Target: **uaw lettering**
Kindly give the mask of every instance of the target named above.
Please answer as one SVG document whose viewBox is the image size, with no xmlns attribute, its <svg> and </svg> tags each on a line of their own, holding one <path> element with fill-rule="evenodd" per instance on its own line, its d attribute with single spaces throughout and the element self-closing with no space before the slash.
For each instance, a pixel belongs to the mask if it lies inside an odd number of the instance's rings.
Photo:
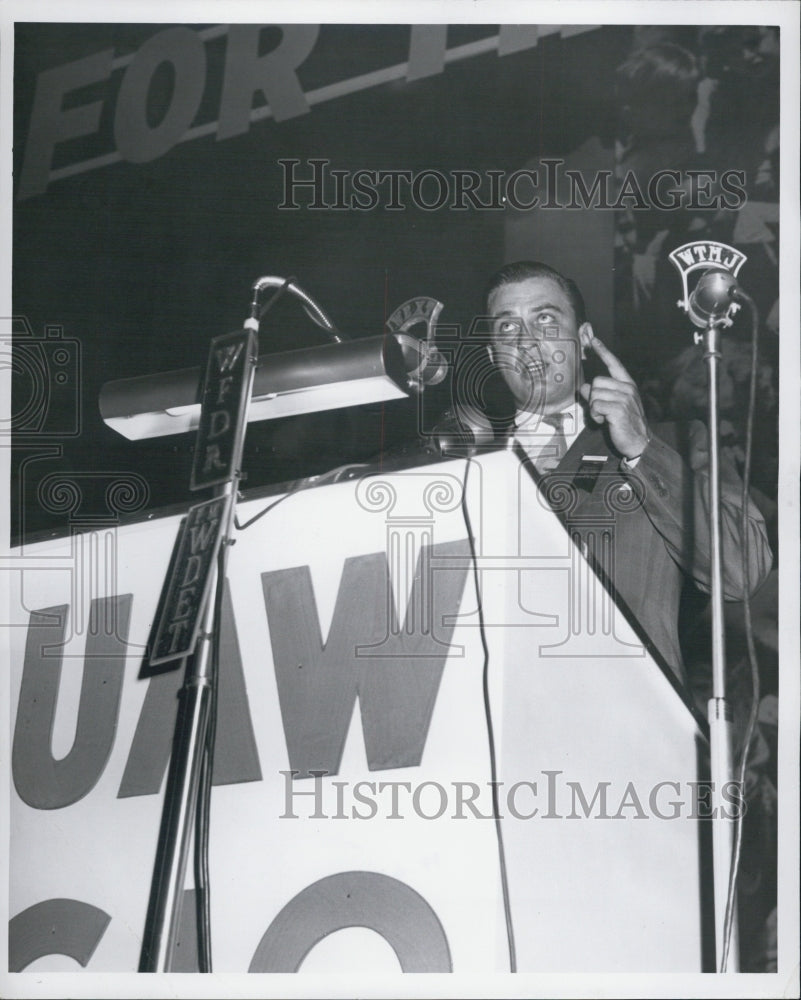
<svg viewBox="0 0 801 1000">
<path fill-rule="evenodd" d="M 261 573 L 265 615 L 269 625 L 288 764 L 301 777 L 320 770 L 337 774 L 355 703 L 359 701 L 368 765 L 371 770 L 416 766 L 421 760 L 467 574 L 467 541 L 442 543 L 420 554 L 414 585 L 429 588 L 433 620 L 442 624 L 437 638 L 411 628 L 390 634 L 391 580 L 385 552 L 345 560 L 327 641 L 323 642 L 308 566 Z M 33 810 L 56 810 L 77 804 L 96 787 L 113 751 L 122 699 L 128 633 L 134 594 L 112 597 L 121 626 L 114 637 L 95 627 L 87 639 L 74 745 L 62 760 L 53 759 L 51 737 L 59 694 L 61 661 L 46 655 L 49 646 L 62 640 L 70 607 L 42 608 L 30 613 L 13 743 L 12 773 L 19 798 Z M 428 902 L 404 881 L 373 871 L 342 871 L 309 884 L 278 911 L 265 910 L 267 927 L 252 957 L 249 972 L 296 971 L 313 944 L 332 932 L 355 922 L 351 898 L 358 899 L 358 925 L 374 929 L 393 946 L 404 971 L 452 971 L 450 952 L 442 925 Z M 113 918 L 102 908 L 79 898 L 44 899 L 16 914 L 9 923 L 10 969 L 20 971 L 42 955 L 67 954 L 86 966 Z M 214 767 L 214 785 L 262 781 L 231 597 L 226 590 L 221 627 L 220 687 L 226 692 L 220 703 Z M 117 798 L 158 794 L 168 765 L 181 676 L 178 670 L 150 677 Z M 185 523 L 174 598 L 164 641 L 171 644 L 199 599 L 194 587 L 211 550 L 218 510 L 214 501 L 196 507 Z M 175 971 L 196 971 L 193 890 L 185 891 Z M 464 567 L 437 573 L 424 585 L 421 568 L 441 560 Z M 92 601 L 92 621 L 103 617 L 102 601 Z M 358 654 L 357 646 L 380 649 L 380 658 Z M 421 597 L 412 592 L 409 603 L 418 606 Z M 287 931 L 301 928 L 303 941 Z"/>
<path fill-rule="evenodd" d="M 540 888 L 525 875 L 545 856 L 555 883 L 569 883 L 576 864 L 583 865 L 579 884 L 610 908 L 625 910 L 629 881 L 606 877 L 623 858 L 627 870 L 649 872 L 661 889 L 642 904 L 680 915 L 682 962 L 694 968 L 698 937 L 694 920 L 673 904 L 698 885 L 698 765 L 697 726 L 660 667 L 631 646 L 637 637 L 604 601 L 575 564 L 582 551 L 568 531 L 613 546 L 605 510 L 581 524 L 572 493 L 556 512 L 515 457 L 502 450 L 477 459 L 466 484 L 462 465 L 386 473 L 297 492 L 236 539 L 222 603 L 211 825 L 215 964 L 219 971 L 308 971 L 328 959 L 316 943 L 345 927 L 365 927 L 385 941 L 405 971 L 506 970 L 506 953 L 496 944 L 500 894 L 492 788 L 499 794 L 515 927 L 537 944 L 557 920 L 559 934 L 572 934 L 567 962 L 587 929 L 577 925 L 573 898 L 559 893 L 544 916 L 526 900 Z M 73 613 L 67 588 L 42 580 L 30 591 L 12 643 L 13 739 L 12 839 L 28 862 L 11 876 L 10 966 L 20 970 L 56 950 L 99 972 L 132 969 L 139 955 L 148 879 L 108 878 L 124 861 L 130 871 L 147 872 L 152 864 L 182 685 L 181 670 L 142 671 L 131 641 L 147 636 L 157 599 L 151 580 L 171 573 L 166 564 L 178 517 L 122 528 L 120 593 L 111 598 L 117 630 L 100 630 L 110 608 L 97 602 L 85 613 L 98 624 L 63 648 L 64 629 Z M 194 515 L 176 576 L 176 622 L 183 621 L 211 543 L 213 517 Z M 173 971 L 196 971 L 193 889 L 183 895 Z M 665 733 L 626 761 L 598 754 L 620 731 Z M 553 946 L 548 942 L 526 967 L 546 968 Z M 654 936 L 653 921 L 637 910 L 630 922 Z M 621 837 L 597 839 L 598 825 L 620 825 Z M 497 722 L 493 745 L 487 734 L 487 696 Z M 468 541 L 462 499 L 468 492 L 473 538 Z M 601 502 L 611 501 L 600 470 L 596 482 Z M 599 944 L 597 962 L 615 942 Z"/>
<path fill-rule="evenodd" d="M 319 769 L 337 775 L 353 709 L 358 696 L 369 767 L 373 770 L 412 766 L 420 763 L 467 573 L 467 541 L 440 543 L 420 553 L 414 587 L 424 586 L 420 565 L 439 559 L 457 561 L 464 567 L 433 573 L 430 596 L 433 621 L 443 623 L 434 636 L 408 628 L 391 634 L 387 596 L 392 586 L 385 552 L 346 559 L 328 637 L 324 644 L 308 566 L 262 573 L 265 614 L 269 623 L 289 767 L 306 776 Z M 118 604 L 119 638 L 91 631 L 86 642 L 85 665 L 105 664 L 102 670 L 85 668 L 73 751 L 61 761 L 52 760 L 50 738 L 61 676 L 47 650 L 62 639 L 70 606 L 37 609 L 30 614 L 19 704 L 14 735 L 12 767 L 17 794 L 34 809 L 58 809 L 76 803 L 96 785 L 111 753 L 120 699 L 133 594 L 104 599 Z M 151 677 L 117 797 L 157 794 L 167 766 L 180 672 Z M 233 695 L 220 704 L 215 784 L 262 780 L 251 726 L 241 723 L 250 716 L 238 643 L 228 644 L 234 655 L 221 660 L 221 685 L 233 690 Z M 184 533 L 186 546 L 162 643 L 168 649 L 182 637 L 199 596 L 194 584 L 211 549 L 217 514 L 214 501 L 198 506 Z M 222 644 L 238 634 L 231 602 L 228 598 L 223 607 Z M 92 620 L 102 620 L 101 601 L 92 601 Z M 101 697 L 110 702 L 103 711 L 87 711 Z M 375 647 L 381 656 L 360 655 L 360 649 Z M 409 607 L 419 606 L 420 596 L 413 590 Z"/>
<path fill-rule="evenodd" d="M 345 80 L 324 79 L 318 88 L 304 93 L 297 71 L 315 54 L 321 26 L 309 24 L 262 25 L 237 24 L 196 30 L 186 26 L 169 27 L 155 34 L 132 53 L 120 54 L 111 47 L 39 73 L 29 122 L 17 198 L 23 199 L 46 192 L 52 181 L 119 162 L 146 163 L 160 158 L 178 143 L 212 135 L 220 142 L 247 133 L 253 123 L 270 117 L 277 123 L 309 113 L 313 105 L 394 80 L 414 81 L 443 73 L 446 63 L 495 51 L 501 57 L 535 47 L 542 37 L 556 34 L 565 37 L 593 30 L 593 25 L 501 25 L 498 33 L 467 45 L 448 48 L 448 25 L 410 26 L 407 61 L 376 70 L 374 64 L 365 65 L 363 72 Z M 174 79 L 169 105 L 154 125 L 148 113 L 148 97 L 154 76 L 168 66 Z M 102 151 L 92 158 L 52 168 L 64 144 L 86 136 L 96 136 Z M 209 58 L 210 47 L 224 45 L 223 58 Z M 102 131 L 100 123 L 113 122 L 109 135 Z M 81 93 L 100 94 L 99 99 L 87 100 Z M 253 106 L 259 96 L 267 105 Z M 359 63 L 349 59 L 348 65 L 357 68 Z"/>
</svg>

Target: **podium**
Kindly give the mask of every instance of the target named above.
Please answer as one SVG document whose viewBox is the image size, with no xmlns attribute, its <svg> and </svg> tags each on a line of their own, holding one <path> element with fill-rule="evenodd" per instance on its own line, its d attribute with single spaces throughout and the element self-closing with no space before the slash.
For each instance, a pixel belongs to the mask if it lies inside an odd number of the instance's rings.
<svg viewBox="0 0 801 1000">
<path fill-rule="evenodd" d="M 706 868 L 698 773 L 705 742 L 697 718 L 663 667 L 650 656 L 527 472 L 511 453 L 499 452 L 392 471 L 360 469 L 354 478 L 293 493 L 238 535 L 231 552 L 222 634 L 221 681 L 210 836 L 214 967 L 219 972 L 415 971 L 502 975 L 510 971 L 510 933 L 519 972 L 696 972 L 702 970 Z M 9 937 L 11 970 L 133 972 L 137 966 L 181 672 L 148 670 L 146 648 L 181 515 L 104 528 L 103 545 L 79 535 L 22 548 L 11 601 L 13 738 Z M 174 971 L 194 970 L 192 882 L 187 887 Z M 254 496 L 238 507 L 241 524 L 278 498 Z M 81 553 L 106 551 L 105 561 Z"/>
</svg>

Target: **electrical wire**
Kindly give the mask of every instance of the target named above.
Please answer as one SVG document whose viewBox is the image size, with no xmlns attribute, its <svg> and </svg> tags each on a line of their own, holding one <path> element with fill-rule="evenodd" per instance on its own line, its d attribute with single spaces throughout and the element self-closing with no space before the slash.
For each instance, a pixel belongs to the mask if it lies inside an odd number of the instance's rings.
<svg viewBox="0 0 801 1000">
<path fill-rule="evenodd" d="M 328 482 L 336 483 L 339 477 L 351 469 L 366 468 L 367 463 L 350 463 L 335 468 L 317 477 L 301 481 L 293 488 L 263 509 L 243 524 L 239 523 L 235 515 L 234 523 L 237 530 L 244 531 L 278 505 L 290 497 L 313 485 L 318 486 Z"/>
<path fill-rule="evenodd" d="M 294 494 L 298 490 L 293 490 L 288 492 L 274 501 L 251 518 L 241 525 L 235 515 L 234 521 L 235 527 L 240 531 L 244 531 L 274 508 Z"/>
<path fill-rule="evenodd" d="M 210 682 L 209 715 L 199 781 L 198 802 L 195 817 L 194 865 L 198 961 L 199 972 L 212 972 L 210 897 L 209 852 L 210 808 L 215 744 L 216 740 L 222 612 L 224 588 L 226 577 L 228 545 L 224 538 L 218 557 L 217 587 L 215 591 L 214 628 L 212 636 Z"/>
<path fill-rule="evenodd" d="M 199 776 L 197 807 L 195 812 L 194 865 L 198 965 L 200 972 L 212 973 L 212 965 L 209 844 L 212 782 L 217 723 L 222 612 L 224 591 L 227 574 L 228 551 L 233 540 L 224 538 L 218 556 L 217 582 L 214 597 L 213 632 L 211 638 L 211 664 L 209 672 L 209 714 Z M 276 291 L 258 312 L 259 322 L 288 290 L 301 300 L 305 312 L 317 325 L 328 331 L 336 342 L 342 341 L 335 326 L 326 314 L 295 282 L 294 276 L 286 279 L 274 278 L 261 278 L 254 288 L 255 295 L 265 287 L 276 287 Z M 270 504 L 243 525 L 239 524 L 234 511 L 233 524 L 239 530 L 244 530 L 300 489 L 300 485 Z M 350 465 L 331 470 L 319 480 L 335 477 Z M 236 496 L 230 501 L 235 504 Z"/>
<path fill-rule="evenodd" d="M 487 727 L 492 795 L 492 809 L 498 847 L 499 864 L 510 967 L 512 973 L 517 973 L 517 961 L 503 835 L 498 799 L 497 764 L 489 689 L 489 651 L 486 636 L 480 580 L 474 534 L 467 503 L 467 489 L 471 458 L 466 459 L 462 488 L 461 508 L 466 529 L 471 558 L 479 621 L 479 629 L 483 652 L 483 663 L 482 680 L 484 707 Z"/>
<path fill-rule="evenodd" d="M 201 972 L 211 972 L 210 889 L 208 850 L 209 846 L 210 805 L 216 725 L 223 584 L 226 577 L 227 553 L 228 546 L 224 543 L 218 558 L 218 578 L 221 584 L 217 587 L 214 620 L 216 625 L 212 639 L 212 672 L 210 717 L 201 770 L 199 799 L 195 822 L 195 873 L 198 944 L 198 962 Z M 487 643 L 475 540 L 466 499 L 470 464 L 469 458 L 465 465 L 461 505 L 471 556 L 479 619 L 479 628 L 483 652 L 482 688 L 488 740 L 492 797 L 492 809 L 498 846 L 500 874 L 511 973 L 518 971 L 503 837 L 498 797 L 497 764 L 489 689 L 489 651 Z M 284 501 L 299 492 L 300 485 L 271 503 L 242 525 L 234 515 L 234 524 L 238 531 L 244 531 Z M 321 476 L 319 482 L 336 478 L 351 469 L 364 467 L 360 464 L 341 466 Z"/>
<path fill-rule="evenodd" d="M 214 624 L 211 654 L 209 718 L 199 780 L 198 802 L 195 817 L 194 864 L 198 962 L 200 972 L 212 972 L 211 939 L 209 848 L 210 806 L 217 721 L 222 610 L 224 587 L 227 576 L 227 559 L 230 543 L 224 539 L 218 557 L 218 585 L 215 593 Z M 245 523 L 240 525 L 234 513 L 233 523 L 237 530 L 244 531 L 283 501 L 299 492 L 304 484 L 300 484 L 270 504 Z M 363 467 L 360 465 L 346 465 L 338 467 L 319 477 L 319 482 L 335 480 L 349 469 Z"/>
<path fill-rule="evenodd" d="M 758 713 L 760 693 L 760 676 L 753 634 L 749 588 L 749 569 L 748 560 L 749 548 L 748 525 L 749 491 L 751 472 L 753 431 L 756 397 L 758 346 L 758 314 L 753 298 L 740 291 L 737 295 L 749 306 L 752 322 L 751 343 L 750 381 L 745 433 L 745 449 L 742 480 L 741 547 L 744 596 L 743 608 L 746 642 L 752 682 L 752 699 L 745 733 L 743 739 L 739 772 L 737 781 L 742 795 L 741 809 L 736 819 L 735 838 L 732 854 L 727 899 L 724 922 L 723 947 L 719 972 L 725 972 L 727 966 L 736 906 L 736 896 L 742 848 L 742 839 L 745 798 L 745 773 Z"/>
</svg>

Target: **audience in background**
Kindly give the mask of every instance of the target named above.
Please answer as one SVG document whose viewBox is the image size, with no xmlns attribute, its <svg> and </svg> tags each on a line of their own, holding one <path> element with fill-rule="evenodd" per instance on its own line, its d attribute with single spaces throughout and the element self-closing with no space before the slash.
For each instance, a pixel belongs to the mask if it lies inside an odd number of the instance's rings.
<svg viewBox="0 0 801 1000">
<path fill-rule="evenodd" d="M 611 316 L 599 326 L 638 383 L 651 420 L 707 419 L 707 377 L 701 349 L 693 344 L 693 328 L 677 305 L 682 284 L 667 254 L 679 244 L 696 240 L 715 240 L 734 246 L 748 257 L 738 277 L 759 308 L 760 355 L 753 450 L 752 495 L 764 516 L 777 553 L 778 417 L 779 71 L 779 30 L 770 27 L 644 26 L 633 30 L 631 51 L 606 84 L 613 109 L 614 137 L 593 134 L 565 157 L 565 166 L 582 171 L 589 185 L 598 169 L 613 169 L 620 185 L 631 170 L 643 186 L 656 171 L 669 169 L 681 172 L 683 185 L 691 184 L 687 171 L 704 170 L 714 195 L 724 171 L 740 170 L 746 199 L 738 208 L 624 208 L 615 212 L 597 210 L 510 212 L 506 227 L 506 258 L 547 258 L 579 282 L 591 275 L 590 295 L 597 315 L 610 303 Z M 748 771 L 744 858 L 740 889 L 741 959 L 745 971 L 776 970 L 776 700 L 778 689 L 778 646 L 776 570 L 754 601 L 753 616 L 759 654 L 762 693 L 757 734 Z M 742 472 L 750 363 L 750 327 L 746 312 L 722 338 L 721 389 L 721 445 Z M 699 704 L 703 706 L 711 687 L 708 607 L 689 604 L 683 649 Z M 736 721 L 741 738 L 750 705 L 751 684 L 740 608 L 728 615 L 728 664 Z M 610 232 L 615 255 L 609 255 Z"/>
</svg>

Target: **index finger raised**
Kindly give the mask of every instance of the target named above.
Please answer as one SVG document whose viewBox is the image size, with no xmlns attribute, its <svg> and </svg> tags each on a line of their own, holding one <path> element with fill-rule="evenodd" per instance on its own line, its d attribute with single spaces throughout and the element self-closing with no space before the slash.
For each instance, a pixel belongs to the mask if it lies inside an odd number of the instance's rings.
<svg viewBox="0 0 801 1000">
<path fill-rule="evenodd" d="M 603 362 L 606 366 L 612 378 L 625 382 L 634 383 L 634 381 L 618 358 L 595 336 L 589 345 Z"/>
</svg>

